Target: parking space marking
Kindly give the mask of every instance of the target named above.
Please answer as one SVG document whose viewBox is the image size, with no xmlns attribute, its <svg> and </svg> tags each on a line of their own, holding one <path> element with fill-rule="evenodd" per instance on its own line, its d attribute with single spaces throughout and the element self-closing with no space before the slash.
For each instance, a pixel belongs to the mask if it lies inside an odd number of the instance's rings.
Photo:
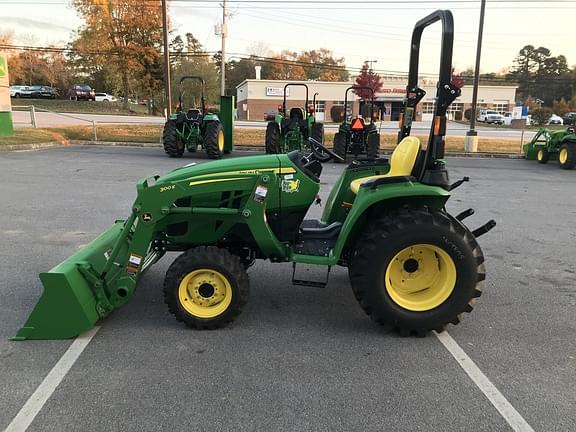
<svg viewBox="0 0 576 432">
<path fill-rule="evenodd" d="M 534 430 L 486 376 L 450 335 L 447 331 L 440 333 L 433 332 L 439 340 L 455 359 L 467 374 L 512 428 L 515 432 L 534 432 Z"/>
<path fill-rule="evenodd" d="M 66 375 L 87 346 L 98 331 L 99 327 L 94 328 L 77 337 L 68 349 L 59 360 L 11 422 L 4 432 L 24 432 L 29 426 Z"/>
</svg>

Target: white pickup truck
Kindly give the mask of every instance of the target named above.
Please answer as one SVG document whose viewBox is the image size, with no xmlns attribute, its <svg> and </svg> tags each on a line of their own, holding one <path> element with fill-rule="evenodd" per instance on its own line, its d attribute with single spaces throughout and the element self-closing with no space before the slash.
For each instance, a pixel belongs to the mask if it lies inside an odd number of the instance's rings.
<svg viewBox="0 0 576 432">
<path fill-rule="evenodd" d="M 500 124 L 500 125 L 504 124 L 504 116 L 496 111 L 483 109 L 479 111 L 477 120 L 480 122 L 484 122 L 490 124 Z"/>
</svg>

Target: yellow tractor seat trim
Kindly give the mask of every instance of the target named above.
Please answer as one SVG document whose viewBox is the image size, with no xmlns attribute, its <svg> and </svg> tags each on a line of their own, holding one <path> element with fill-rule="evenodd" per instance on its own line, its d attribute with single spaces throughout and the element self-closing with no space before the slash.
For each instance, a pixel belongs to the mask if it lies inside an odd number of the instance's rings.
<svg viewBox="0 0 576 432">
<path fill-rule="evenodd" d="M 390 169 L 388 173 L 383 175 L 376 175 L 359 178 L 350 182 L 350 188 L 353 193 L 357 194 L 362 184 L 371 180 L 387 177 L 410 176 L 413 170 L 420 148 L 420 141 L 417 137 L 409 136 L 403 139 L 397 146 L 390 159 Z"/>
</svg>

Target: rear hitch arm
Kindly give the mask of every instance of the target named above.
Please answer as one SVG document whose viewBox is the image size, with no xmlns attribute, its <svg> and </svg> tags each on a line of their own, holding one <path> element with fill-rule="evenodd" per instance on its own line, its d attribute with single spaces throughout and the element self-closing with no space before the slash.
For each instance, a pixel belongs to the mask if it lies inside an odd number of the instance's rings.
<svg viewBox="0 0 576 432">
<path fill-rule="evenodd" d="M 493 220 L 489 220 L 487 223 L 473 231 L 472 234 L 477 238 L 485 234 L 495 227 L 497 223 Z"/>
<path fill-rule="evenodd" d="M 470 180 L 470 178 L 466 176 L 461 179 L 450 185 L 448 190 L 450 191 L 455 189 L 463 184 L 463 183 L 471 181 Z"/>
</svg>

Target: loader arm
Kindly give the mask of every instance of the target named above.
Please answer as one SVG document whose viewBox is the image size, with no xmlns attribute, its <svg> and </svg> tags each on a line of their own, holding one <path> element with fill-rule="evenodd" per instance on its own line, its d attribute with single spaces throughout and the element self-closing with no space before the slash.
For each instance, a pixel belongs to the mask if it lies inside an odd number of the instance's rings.
<svg viewBox="0 0 576 432">
<path fill-rule="evenodd" d="M 24 327 L 19 330 L 14 340 L 39 339 L 60 339 L 74 337 L 91 328 L 96 322 L 127 302 L 133 295 L 141 275 L 154 263 L 159 260 L 170 245 L 162 230 L 171 218 L 181 214 L 212 217 L 226 223 L 245 224 L 258 241 L 258 245 L 263 255 L 275 261 L 285 260 L 289 253 L 287 247 L 278 240 L 267 224 L 265 215 L 267 198 L 263 191 L 276 191 L 279 186 L 277 176 L 272 172 L 261 172 L 248 171 L 235 173 L 227 177 L 208 175 L 192 177 L 166 182 L 156 182 L 160 177 L 143 178 L 137 185 L 137 196 L 128 219 L 119 221 L 84 248 L 48 272 L 39 275 L 45 289 Z M 217 191 L 220 186 L 224 191 L 231 182 L 246 182 L 251 195 L 240 208 L 189 206 L 177 206 L 176 201 L 189 196 L 196 190 L 209 185 Z"/>
</svg>

